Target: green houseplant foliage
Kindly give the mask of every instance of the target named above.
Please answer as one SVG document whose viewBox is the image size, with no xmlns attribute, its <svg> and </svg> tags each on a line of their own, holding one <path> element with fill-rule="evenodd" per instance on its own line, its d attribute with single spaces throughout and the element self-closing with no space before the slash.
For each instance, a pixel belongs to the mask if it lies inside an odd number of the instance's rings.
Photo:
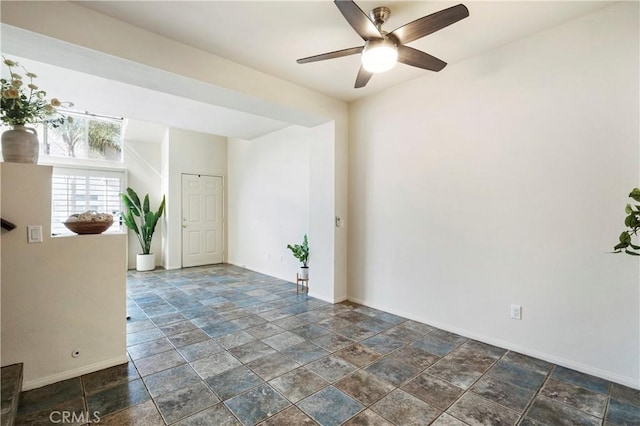
<svg viewBox="0 0 640 426">
<path fill-rule="evenodd" d="M 291 244 L 287 245 L 287 248 L 291 250 L 295 258 L 299 260 L 302 263 L 303 267 L 308 267 L 309 251 L 307 235 L 305 234 L 301 245 L 296 244 L 292 246 Z"/>
<path fill-rule="evenodd" d="M 633 239 L 637 239 L 640 228 L 640 204 L 633 205 L 627 204 L 625 208 L 625 211 L 627 215 L 625 219 L 626 230 L 621 233 L 619 237 L 619 243 L 614 248 L 614 253 L 624 252 L 630 255 L 640 256 L 640 241 L 635 244 L 633 243 Z M 640 188 L 634 188 L 628 196 L 637 202 L 640 202 Z"/>
<path fill-rule="evenodd" d="M 122 216 L 124 224 L 130 229 L 134 231 L 140 243 L 142 250 L 142 254 L 150 254 L 151 242 L 158 220 L 162 216 L 165 205 L 165 197 L 163 196 L 162 200 L 157 212 L 151 211 L 149 205 L 149 196 L 147 193 L 142 204 L 137 194 L 133 189 L 127 188 L 127 193 L 120 194 L 125 207 L 125 211 Z"/>
</svg>

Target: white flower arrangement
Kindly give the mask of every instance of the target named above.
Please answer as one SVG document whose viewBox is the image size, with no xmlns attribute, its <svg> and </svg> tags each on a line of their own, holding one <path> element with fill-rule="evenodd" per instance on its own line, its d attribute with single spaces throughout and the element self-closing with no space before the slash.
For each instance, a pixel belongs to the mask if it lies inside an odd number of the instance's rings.
<svg viewBox="0 0 640 426">
<path fill-rule="evenodd" d="M 23 77 L 17 70 L 19 63 L 3 57 L 3 63 L 9 68 L 9 79 L 1 78 L 1 114 L 0 119 L 6 124 L 14 126 L 30 123 L 47 123 L 53 127 L 58 127 L 66 120 L 72 121 L 72 117 L 65 117 L 55 109 L 61 106 L 72 107 L 72 102 L 63 102 L 56 98 L 46 101 L 47 93 L 39 88 L 33 81 L 37 75 L 28 71 L 23 67 L 25 77 L 30 81 L 25 85 Z"/>
</svg>

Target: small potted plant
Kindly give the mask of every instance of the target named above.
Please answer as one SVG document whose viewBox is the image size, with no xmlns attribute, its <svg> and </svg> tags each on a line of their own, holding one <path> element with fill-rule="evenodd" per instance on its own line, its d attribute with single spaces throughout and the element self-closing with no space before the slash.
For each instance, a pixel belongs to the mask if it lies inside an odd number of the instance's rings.
<svg viewBox="0 0 640 426">
<path fill-rule="evenodd" d="M 295 258 L 299 260 L 302 264 L 300 271 L 300 279 L 308 279 L 309 268 L 308 266 L 309 256 L 309 252 L 308 239 L 305 233 L 301 246 L 297 244 L 292 246 L 291 244 L 287 245 L 287 248 L 291 250 Z"/>
<path fill-rule="evenodd" d="M 147 193 L 142 204 L 137 194 L 133 189 L 127 187 L 127 193 L 121 193 L 121 198 L 125 207 L 125 211 L 122 215 L 123 223 L 130 229 L 134 231 L 140 243 L 142 250 L 142 254 L 137 254 L 136 263 L 136 271 L 149 271 L 155 269 L 155 255 L 150 252 L 152 239 L 158 220 L 162 216 L 165 205 L 165 197 L 163 197 L 157 212 L 151 211 L 149 205 L 149 196 Z"/>
<path fill-rule="evenodd" d="M 631 204 L 627 204 L 625 210 L 626 214 L 625 223 L 627 229 L 620 234 L 619 238 L 619 242 L 614 248 L 614 253 L 620 253 L 624 251 L 624 253 L 635 256 L 640 256 L 640 240 L 635 245 L 633 242 L 633 238 L 637 238 L 640 231 L 640 204 L 633 206 Z M 634 188 L 629 195 L 629 197 L 640 203 L 640 188 Z"/>
<path fill-rule="evenodd" d="M 3 57 L 3 63 L 8 67 L 9 75 L 7 79 L 1 77 L 1 98 L 0 102 L 1 110 L 0 120 L 5 124 L 12 126 L 12 130 L 6 130 L 2 135 L 2 144 L 3 158 L 5 162 L 37 163 L 39 154 L 39 145 L 36 130 L 24 125 L 36 123 L 45 123 L 53 127 L 58 127 L 66 120 L 71 121 L 71 117 L 65 117 L 57 111 L 56 107 L 66 106 L 70 107 L 74 105 L 69 102 L 62 102 L 55 98 L 48 101 L 46 92 L 33 83 L 37 75 L 27 71 L 24 67 L 19 72 L 17 62 L 7 59 Z"/>
</svg>

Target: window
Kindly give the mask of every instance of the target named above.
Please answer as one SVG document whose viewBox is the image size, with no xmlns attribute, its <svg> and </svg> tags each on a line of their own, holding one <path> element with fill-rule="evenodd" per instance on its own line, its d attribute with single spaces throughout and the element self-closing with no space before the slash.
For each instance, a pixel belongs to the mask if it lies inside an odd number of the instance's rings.
<svg viewBox="0 0 640 426">
<path fill-rule="evenodd" d="M 95 169 L 68 168 L 54 167 L 52 179 L 52 235 L 74 234 L 62 224 L 70 215 L 91 210 L 103 213 L 111 213 L 114 217 L 114 222 L 112 226 L 107 232 L 120 232 L 124 230 L 120 220 L 120 215 L 122 208 L 120 194 L 125 188 L 125 172 Z"/>
<path fill-rule="evenodd" d="M 43 140 L 43 155 L 57 157 L 122 162 L 122 139 L 124 124 L 124 120 L 120 118 L 109 117 L 93 114 L 59 110 L 66 116 L 72 118 L 56 128 L 45 126 Z"/>
</svg>

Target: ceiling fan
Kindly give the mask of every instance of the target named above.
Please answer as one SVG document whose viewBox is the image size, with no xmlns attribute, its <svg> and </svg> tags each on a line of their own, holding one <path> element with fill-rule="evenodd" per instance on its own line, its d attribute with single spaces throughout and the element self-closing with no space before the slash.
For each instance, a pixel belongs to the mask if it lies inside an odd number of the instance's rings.
<svg viewBox="0 0 640 426">
<path fill-rule="evenodd" d="M 469 10 L 462 4 L 457 5 L 423 17 L 409 23 L 390 32 L 382 31 L 382 26 L 389 18 L 391 11 L 386 7 L 375 7 L 368 16 L 351 0 L 333 0 L 337 7 L 351 26 L 365 42 L 364 46 L 354 47 L 298 59 L 297 63 L 302 64 L 337 58 L 362 53 L 362 62 L 355 83 L 355 88 L 360 88 L 366 85 L 374 73 L 384 72 L 392 68 L 397 62 L 432 71 L 440 71 L 446 66 L 446 62 L 419 50 L 406 46 L 406 44 L 444 28 L 456 22 L 469 16 Z"/>
</svg>

